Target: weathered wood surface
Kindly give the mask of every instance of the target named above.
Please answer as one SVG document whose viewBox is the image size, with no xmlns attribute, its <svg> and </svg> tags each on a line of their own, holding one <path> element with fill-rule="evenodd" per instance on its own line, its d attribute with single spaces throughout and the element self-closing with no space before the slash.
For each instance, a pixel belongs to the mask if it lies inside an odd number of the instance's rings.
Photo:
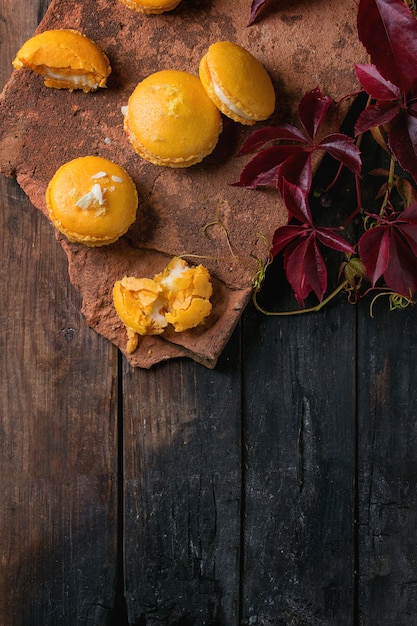
<svg viewBox="0 0 417 626">
<path fill-rule="evenodd" d="M 79 296 L 68 283 L 66 255 L 55 241 L 49 225 L 33 208 L 15 182 L 0 177 L 1 284 L 0 313 L 1 325 L 1 397 L 0 472 L 2 485 L 0 499 L 0 623 L 4 626 L 15 624 L 105 624 L 111 615 L 115 597 L 117 548 L 117 352 L 87 329 L 81 314 Z M 45 3 L 1 1 L 0 6 L 1 80 L 2 85 L 10 72 L 11 59 L 19 44 L 32 34 Z"/>
<path fill-rule="evenodd" d="M 366 305 L 356 309 L 342 302 L 314 316 L 265 318 L 250 306 L 213 372 L 191 361 L 171 361 L 148 371 L 131 369 L 112 346 L 86 327 L 79 310 L 79 297 L 68 281 L 65 256 L 42 215 L 31 206 L 13 180 L 0 179 L 1 215 L 1 389 L 0 470 L 2 478 L 0 501 L 0 626 L 63 624 L 135 624 L 143 626 L 261 625 L 266 626 L 409 626 L 417 623 L 417 558 L 416 333 L 415 310 L 389 313 L 381 301 L 372 320 Z M 14 53 L 34 29 L 48 2 L 0 0 L 1 86 L 6 81 Z"/>
</svg>

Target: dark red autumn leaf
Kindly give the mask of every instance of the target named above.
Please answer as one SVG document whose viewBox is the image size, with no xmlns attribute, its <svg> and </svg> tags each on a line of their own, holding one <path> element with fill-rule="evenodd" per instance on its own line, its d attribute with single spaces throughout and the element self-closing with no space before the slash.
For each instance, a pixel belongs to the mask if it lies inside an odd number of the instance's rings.
<svg viewBox="0 0 417 626">
<path fill-rule="evenodd" d="M 401 110 L 397 116 L 392 120 L 390 129 L 388 135 L 388 144 L 402 168 L 410 173 L 417 182 L 417 118 L 409 114 L 406 110 Z"/>
<path fill-rule="evenodd" d="M 310 188 L 312 177 L 311 156 L 317 151 L 327 152 L 342 164 L 359 176 L 361 165 L 360 151 L 354 143 L 353 139 L 341 133 L 334 133 L 319 140 L 317 136 L 331 103 L 331 99 L 322 95 L 318 87 L 305 94 L 299 104 L 298 115 L 302 130 L 290 124 L 284 124 L 272 126 L 257 130 L 249 136 L 243 144 L 239 153 L 240 155 L 259 150 L 243 169 L 239 181 L 234 185 L 255 188 L 262 185 L 274 185 L 282 192 L 282 183 L 286 180 L 306 191 Z M 264 147 L 271 142 L 278 144 L 272 147 Z"/>
<path fill-rule="evenodd" d="M 263 6 L 268 0 L 252 0 L 252 1 L 248 26 L 254 23 L 259 12 Z"/>
<path fill-rule="evenodd" d="M 317 145 L 317 149 L 321 149 L 345 166 L 351 171 L 358 176 L 360 175 L 361 165 L 360 153 L 352 138 L 340 133 L 336 133 L 327 136 Z"/>
<path fill-rule="evenodd" d="M 397 221 L 401 226 L 402 232 L 404 235 L 404 230 L 408 230 L 409 227 L 412 227 L 413 230 L 417 225 L 417 202 L 415 202 L 409 206 L 402 211 L 399 215 Z M 417 235 L 415 238 L 415 245 L 417 246 Z M 415 252 L 417 257 L 417 248 L 416 246 Z"/>
<path fill-rule="evenodd" d="M 363 89 L 377 102 L 366 107 L 359 117 L 355 125 L 355 135 L 358 135 L 374 128 L 391 122 L 398 113 L 401 106 L 401 102 L 402 92 L 397 86 L 383 78 L 377 68 L 373 65 L 355 65 L 357 76 Z"/>
<path fill-rule="evenodd" d="M 417 84 L 417 23 L 412 13 L 401 0 L 360 0 L 358 9 L 357 26 L 359 38 L 365 47 L 371 58 L 371 62 L 375 65 L 384 78 L 390 81 L 406 93 Z"/>
<path fill-rule="evenodd" d="M 303 190 L 298 186 L 287 181 L 285 181 L 282 190 L 282 196 L 289 215 L 289 219 L 294 218 L 302 224 L 306 224 L 313 227 L 313 221 L 311 211 L 309 205 L 307 192 Z"/>
<path fill-rule="evenodd" d="M 397 116 L 399 109 L 398 102 L 393 102 L 379 101 L 365 108 L 360 115 L 355 125 L 355 135 L 357 136 L 367 131 L 389 123 Z"/>
<path fill-rule="evenodd" d="M 299 190 L 307 194 L 311 187 L 312 175 L 311 152 L 305 151 L 299 151 L 285 160 L 280 167 L 277 187 L 282 191 L 284 182 L 295 185 Z"/>
<path fill-rule="evenodd" d="M 389 258 L 389 232 L 386 228 L 374 227 L 366 231 L 361 237 L 359 241 L 359 253 L 371 282 L 374 286 L 384 273 L 388 264 Z"/>
<path fill-rule="evenodd" d="M 306 93 L 299 102 L 298 111 L 298 116 L 301 123 L 307 134 L 310 138 L 315 139 L 318 132 L 332 103 L 331 97 L 322 95 L 320 88 L 317 87 Z"/>
<path fill-rule="evenodd" d="M 399 0 L 360 0 L 358 14 L 358 30 L 360 38 L 371 55 L 373 66 L 357 65 L 356 71 L 363 88 L 375 101 L 361 113 L 355 127 L 355 135 L 379 127 L 386 127 L 388 145 L 401 167 L 417 181 L 417 107 L 416 103 L 417 75 L 417 21 L 410 10 Z"/>
<path fill-rule="evenodd" d="M 399 100 L 402 94 L 401 89 L 391 82 L 385 79 L 378 70 L 374 64 L 357 64 L 355 67 L 358 79 L 365 91 L 374 99 L 384 101 L 392 101 Z"/>
<path fill-rule="evenodd" d="M 387 286 L 396 293 L 407 296 L 417 291 L 417 202 L 400 213 L 389 218 L 377 218 L 377 225 L 367 230 L 361 237 L 358 244 L 359 252 L 373 287 L 381 277 Z"/>
<path fill-rule="evenodd" d="M 272 252 L 276 254 L 284 249 L 284 267 L 287 278 L 293 290 L 298 303 L 303 304 L 305 299 L 312 291 L 321 302 L 327 288 L 327 271 L 324 258 L 320 248 L 320 244 L 352 254 L 354 249 L 334 232 L 327 229 L 314 228 L 306 225 L 290 225 L 279 228 L 274 235 Z"/>
<path fill-rule="evenodd" d="M 277 229 L 274 233 L 271 252 L 274 257 L 282 251 L 284 255 L 284 268 L 289 282 L 294 291 L 297 300 L 301 305 L 310 293 L 314 292 L 321 302 L 327 287 L 327 272 L 325 262 L 320 247 L 322 245 L 335 250 L 351 254 L 355 253 L 352 246 L 341 237 L 334 229 L 322 227 L 315 227 L 312 223 L 312 217 L 308 203 L 307 194 L 298 187 L 285 182 L 283 188 L 283 197 L 289 212 L 290 219 L 294 218 L 298 223 L 291 223 Z"/>
<path fill-rule="evenodd" d="M 311 235 L 301 240 L 295 245 L 287 249 L 284 254 L 284 268 L 289 282 L 293 290 L 298 303 L 303 306 L 305 300 L 312 291 L 321 302 L 327 287 L 327 271 L 324 259 L 315 238 Z"/>
<path fill-rule="evenodd" d="M 253 132 L 243 143 L 238 154 L 238 155 L 242 155 L 254 152 L 272 141 L 289 141 L 298 142 L 302 144 L 307 141 L 305 134 L 300 130 L 292 125 L 288 124 L 282 124 L 275 126 L 270 126 L 259 129 Z"/>
<path fill-rule="evenodd" d="M 337 234 L 336 230 L 331 228 L 320 227 L 316 228 L 317 238 L 321 243 L 330 248 L 337 251 L 343 252 L 347 254 L 354 254 L 354 248 L 342 237 Z"/>
<path fill-rule="evenodd" d="M 268 186 L 279 187 L 279 174 L 282 164 L 290 157 L 299 152 L 299 147 L 291 145 L 280 145 L 276 146 L 271 146 L 261 151 L 252 159 L 246 164 L 241 173 L 239 182 L 234 185 L 250 188 L 256 188 L 263 185 Z"/>
<path fill-rule="evenodd" d="M 401 295 L 409 296 L 417 291 L 417 259 L 410 249 L 396 231 L 390 232 L 390 251 L 389 262 L 384 274 L 384 279 L 387 285 Z"/>
</svg>

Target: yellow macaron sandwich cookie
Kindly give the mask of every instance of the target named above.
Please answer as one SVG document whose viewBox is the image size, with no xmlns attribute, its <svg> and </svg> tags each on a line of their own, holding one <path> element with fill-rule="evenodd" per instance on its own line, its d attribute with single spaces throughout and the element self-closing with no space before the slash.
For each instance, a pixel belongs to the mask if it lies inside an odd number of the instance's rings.
<svg viewBox="0 0 417 626">
<path fill-rule="evenodd" d="M 107 78 L 111 72 L 111 68 L 108 58 L 93 41 L 79 31 L 72 29 L 55 29 L 45 31 L 27 40 L 18 52 L 13 62 L 14 68 L 18 70 L 25 68 L 43 76 L 45 85 L 56 89 L 81 90 L 85 92 L 95 91 L 100 87 L 106 87 Z"/>
<path fill-rule="evenodd" d="M 110 244 L 126 233 L 131 224 L 135 221 L 138 203 L 138 197 L 136 187 L 129 175 L 123 168 L 109 160 L 98 156 L 87 156 L 77 158 L 62 165 L 56 172 L 48 184 L 45 196 L 49 217 L 54 225 L 70 242 L 83 244 L 90 247 L 95 247 Z"/>
<path fill-rule="evenodd" d="M 275 108 L 275 91 L 270 77 L 263 65 L 249 51 L 234 43 L 227 41 L 220 41 L 211 45 L 206 53 L 200 61 L 199 70 L 200 79 L 209 96 L 223 114 L 236 121 L 246 125 L 252 125 L 271 116 Z"/>
<path fill-rule="evenodd" d="M 128 8 L 144 14 L 158 14 L 169 11 L 173 10 L 177 7 L 181 0 L 122 0 L 120 1 L 128 7 Z"/>
<path fill-rule="evenodd" d="M 215 149 L 222 127 L 222 119 L 218 109 L 209 98 L 198 77 L 188 72 L 176 70 L 161 70 L 148 76 L 136 86 L 128 101 L 127 107 L 123 107 L 125 130 L 136 152 L 143 158 L 156 165 L 178 168 L 188 167 L 200 162 Z"/>
</svg>

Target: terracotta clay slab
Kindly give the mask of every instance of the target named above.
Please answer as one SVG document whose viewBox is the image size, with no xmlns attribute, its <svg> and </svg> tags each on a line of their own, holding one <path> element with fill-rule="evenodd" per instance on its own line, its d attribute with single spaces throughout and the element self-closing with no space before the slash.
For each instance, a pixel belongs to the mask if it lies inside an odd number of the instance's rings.
<svg viewBox="0 0 417 626">
<path fill-rule="evenodd" d="M 126 274 L 151 277 L 162 269 L 173 255 L 185 255 L 189 261 L 204 263 L 212 275 L 214 284 L 213 312 L 204 326 L 182 333 L 167 332 L 161 337 L 144 337 L 136 352 L 127 356 L 131 365 L 147 368 L 165 359 L 187 356 L 209 367 L 214 367 L 250 297 L 258 258 L 265 259 L 272 232 L 287 219 L 285 210 L 275 190 L 251 191 L 232 187 L 246 161 L 235 156 L 243 140 L 255 127 L 245 127 L 224 118 L 224 128 L 215 151 L 199 165 L 180 170 L 158 167 L 144 161 L 135 154 L 123 130 L 122 108 L 138 82 L 151 73 L 163 69 L 181 69 L 197 74 L 200 59 L 212 42 L 229 39 L 249 49 L 264 65 L 270 74 L 277 93 L 277 110 L 266 124 L 293 120 L 299 98 L 317 85 L 335 100 L 358 89 L 353 64 L 365 61 L 365 53 L 356 36 L 356 5 L 349 0 L 336 3 L 332 0 L 273 2 L 262 13 L 257 23 L 247 28 L 250 0 L 184 0 L 173 12 L 147 17 L 130 10 L 118 0 L 54 0 L 37 31 L 55 28 L 75 28 L 92 38 L 109 57 L 112 67 L 107 89 L 88 94 L 46 88 L 39 76 L 27 71 L 13 71 L 0 99 L 0 171 L 8 176 L 15 176 L 33 204 L 46 215 L 44 193 L 49 180 L 61 164 L 79 156 L 94 154 L 108 158 L 123 166 L 135 180 L 140 198 L 139 216 L 129 232 L 115 244 L 96 249 L 68 243 L 63 237 L 57 236 L 68 257 L 70 280 L 82 293 L 84 314 L 89 325 L 125 352 L 126 332 L 113 308 L 111 294 L 114 281 Z"/>
</svg>

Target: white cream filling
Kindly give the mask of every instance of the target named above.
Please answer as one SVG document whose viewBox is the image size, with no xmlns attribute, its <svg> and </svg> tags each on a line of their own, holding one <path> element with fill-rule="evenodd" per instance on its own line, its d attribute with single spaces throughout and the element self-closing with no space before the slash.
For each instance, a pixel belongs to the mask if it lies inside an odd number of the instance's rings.
<svg viewBox="0 0 417 626">
<path fill-rule="evenodd" d="M 174 266 L 170 268 L 169 273 L 161 281 L 162 286 L 171 290 L 175 289 L 176 285 L 176 280 L 184 275 L 189 269 L 188 267 L 184 267 L 184 265 L 178 260 Z"/>
<path fill-rule="evenodd" d="M 158 326 L 165 328 L 168 324 L 164 316 L 161 312 L 161 308 L 162 310 L 164 306 L 164 303 L 162 299 L 158 298 L 154 303 L 151 311 L 150 316 L 155 322 Z"/>
<path fill-rule="evenodd" d="M 62 81 L 73 84 L 77 86 L 84 86 L 93 87 L 98 86 L 97 81 L 93 81 L 85 75 L 80 74 L 80 75 L 61 74 L 57 71 L 53 71 L 49 68 L 45 68 L 44 73 L 44 77 L 55 80 Z"/>
<path fill-rule="evenodd" d="M 229 99 L 215 82 L 213 80 L 213 87 L 216 95 L 222 103 L 228 107 L 235 114 L 248 120 L 253 120 L 254 118 L 248 115 L 240 109 L 232 102 Z"/>
</svg>

